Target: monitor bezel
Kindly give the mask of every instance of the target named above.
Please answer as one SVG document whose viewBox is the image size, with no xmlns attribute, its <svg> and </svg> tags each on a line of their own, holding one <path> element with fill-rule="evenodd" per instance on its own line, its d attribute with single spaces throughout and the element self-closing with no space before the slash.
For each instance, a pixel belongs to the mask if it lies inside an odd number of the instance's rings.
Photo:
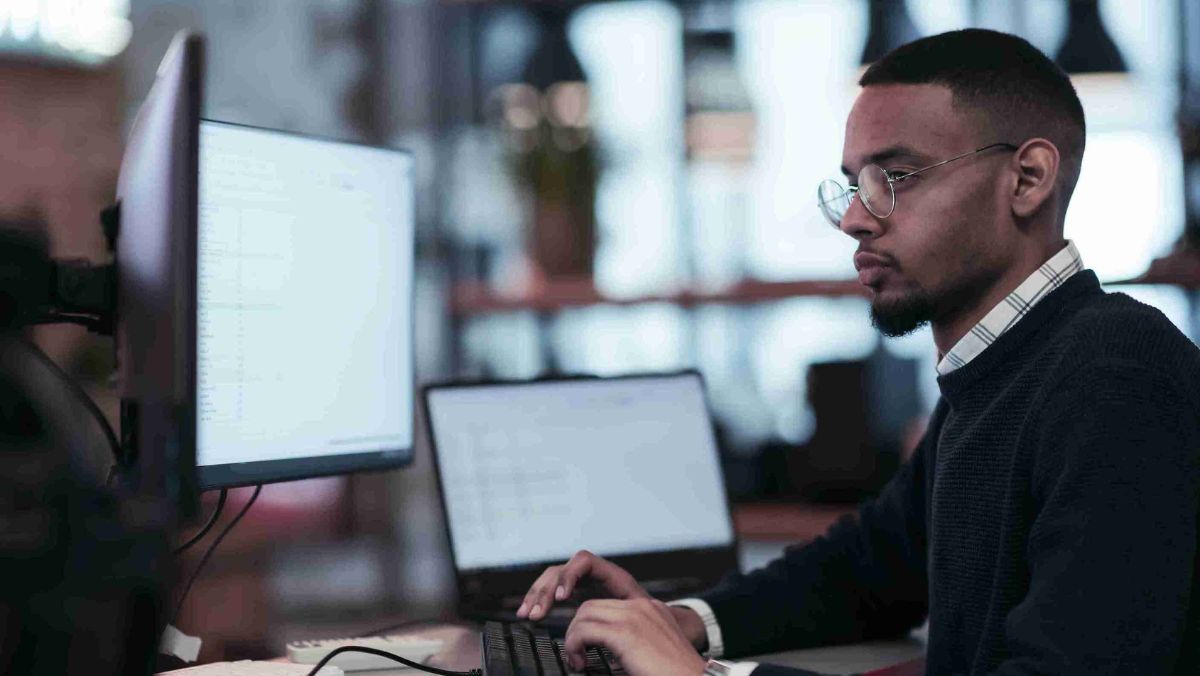
<svg viewBox="0 0 1200 676">
<path fill-rule="evenodd" d="M 305 456 L 283 459 L 204 465 L 200 464 L 198 440 L 196 446 L 196 477 L 201 490 L 238 487 L 367 472 L 385 471 L 406 467 L 414 462 L 417 431 L 415 414 L 418 403 L 415 350 L 416 278 L 416 170 L 414 153 L 408 149 L 234 122 L 201 116 L 197 129 L 197 139 L 204 125 L 211 124 L 269 133 L 282 136 L 385 151 L 407 157 L 413 200 L 413 228 L 410 234 L 412 263 L 409 269 L 408 299 L 411 310 L 407 329 L 410 348 L 404 356 L 408 361 L 411 427 L 409 446 L 357 453 Z M 199 401 L 199 377 L 194 386 L 194 400 Z M 197 201 L 199 197 L 200 170 L 197 164 Z M 199 278 L 199 251 L 197 246 L 196 274 Z M 199 313 L 199 298 L 194 309 Z M 201 423 L 196 419 L 197 434 Z M 199 331 L 199 319 L 197 315 L 196 326 Z M 202 150 L 198 147 L 198 158 Z"/>
<path fill-rule="evenodd" d="M 563 563 L 557 560 L 539 561 L 499 567 L 461 568 L 454 549 L 454 539 L 430 408 L 430 396 L 437 391 L 578 382 L 601 382 L 621 380 L 659 380 L 667 378 L 694 377 L 698 382 L 710 422 L 713 416 L 706 383 L 702 373 L 695 369 L 632 373 L 604 377 L 578 374 L 545 376 L 528 379 L 495 380 L 456 380 L 431 383 L 423 387 L 421 397 L 424 428 L 432 458 L 445 527 L 446 542 L 455 573 L 459 613 L 465 616 L 480 618 L 505 617 L 515 609 L 514 596 L 526 590 L 548 566 Z M 687 590 L 697 591 L 715 584 L 728 574 L 737 571 L 739 540 L 732 512 L 732 499 L 722 465 L 721 448 L 714 428 L 712 432 L 713 446 L 722 480 L 722 491 L 731 539 L 725 544 L 684 549 L 669 549 L 611 554 L 604 557 L 625 569 L 641 582 L 672 578 L 692 580 Z"/>
<path fill-rule="evenodd" d="M 158 494 L 176 504 L 182 517 L 190 516 L 197 506 L 195 469 L 196 293 L 196 266 L 198 133 L 204 90 L 206 40 L 199 32 L 181 31 L 175 35 L 130 126 L 123 151 L 116 188 L 114 269 L 116 284 L 114 346 L 120 401 L 122 459 L 120 471 L 126 486 L 144 497 Z M 157 257 L 162 266 L 152 273 L 136 268 L 145 262 L 146 245 L 158 243 Z"/>
</svg>

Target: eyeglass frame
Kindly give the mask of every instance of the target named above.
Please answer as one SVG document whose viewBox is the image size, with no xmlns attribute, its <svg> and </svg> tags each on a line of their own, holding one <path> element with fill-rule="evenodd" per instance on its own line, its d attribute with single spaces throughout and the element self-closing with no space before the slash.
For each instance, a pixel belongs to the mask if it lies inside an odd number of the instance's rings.
<svg viewBox="0 0 1200 676">
<path fill-rule="evenodd" d="M 892 204 L 891 210 L 885 215 L 878 214 L 863 200 L 863 206 L 873 215 L 881 219 L 886 219 L 895 211 L 896 201 L 894 184 L 931 169 L 992 149 L 1002 147 L 1012 151 L 1018 150 L 1020 146 L 1006 142 L 996 142 L 956 156 L 894 177 L 886 170 L 873 163 L 866 165 L 857 173 L 860 178 L 863 171 L 872 166 L 878 167 L 886 178 Z M 829 222 L 836 228 L 841 228 L 841 218 L 836 224 L 829 218 L 823 206 L 849 194 L 848 201 L 852 201 L 860 189 L 860 185 L 844 186 L 835 179 L 825 179 L 818 186 L 818 207 Z M 828 182 L 833 183 L 843 190 L 836 198 L 820 200 L 820 187 Z M 845 212 L 841 215 L 844 219 Z"/>
</svg>

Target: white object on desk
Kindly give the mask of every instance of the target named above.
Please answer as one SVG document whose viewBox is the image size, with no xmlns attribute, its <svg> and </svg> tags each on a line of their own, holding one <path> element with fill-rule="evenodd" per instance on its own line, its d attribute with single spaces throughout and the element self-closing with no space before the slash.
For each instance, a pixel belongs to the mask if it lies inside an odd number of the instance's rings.
<svg viewBox="0 0 1200 676">
<path fill-rule="evenodd" d="M 347 638 L 290 642 L 287 647 L 289 660 L 302 664 L 315 664 L 335 649 L 344 646 L 359 646 L 372 648 L 395 654 L 420 664 L 442 648 L 444 641 L 416 636 L 395 635 L 391 636 Z M 401 663 L 383 657 L 365 653 L 348 652 L 339 654 L 330 662 L 345 671 L 406 668 Z"/>
<path fill-rule="evenodd" d="M 214 663 L 165 672 L 161 672 L 158 676 L 306 676 L 311 669 L 311 665 L 293 664 L 277 662 L 242 660 L 243 661 Z M 333 666 L 324 666 L 316 676 L 344 676 L 343 669 Z"/>
<path fill-rule="evenodd" d="M 169 623 L 165 628 L 160 640 L 159 649 L 160 653 L 177 657 L 187 663 L 191 663 L 196 661 L 202 645 L 202 640 L 197 637 L 190 636 L 185 634 Z"/>
</svg>

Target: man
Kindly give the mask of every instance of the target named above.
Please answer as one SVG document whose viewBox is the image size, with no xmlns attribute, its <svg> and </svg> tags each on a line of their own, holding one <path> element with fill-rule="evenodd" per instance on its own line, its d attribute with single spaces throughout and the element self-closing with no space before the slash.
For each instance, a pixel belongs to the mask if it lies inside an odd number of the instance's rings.
<svg viewBox="0 0 1200 676">
<path fill-rule="evenodd" d="M 623 569 L 585 552 L 545 572 L 529 591 L 519 615 L 537 620 L 589 577 L 613 598 L 584 602 L 566 635 L 568 653 L 578 662 L 586 645 L 607 646 L 634 676 L 799 673 L 770 665 L 707 663 L 703 656 L 738 655 L 902 635 L 928 619 L 927 669 L 930 674 L 1200 674 L 1200 583 L 1197 579 L 1197 516 L 1200 509 L 1200 352 L 1158 312 L 1121 294 L 1106 294 L 1063 234 L 1064 216 L 1080 170 L 1085 134 L 1082 108 L 1066 75 L 1025 40 L 991 31 L 965 30 L 926 38 L 900 48 L 869 68 L 846 125 L 842 170 L 852 188 L 824 183 L 818 199 L 825 216 L 860 244 L 853 260 L 861 282 L 872 290 L 872 321 L 886 334 L 897 336 L 929 322 L 938 351 L 941 398 L 914 456 L 876 498 L 813 543 L 793 548 L 766 568 L 733 577 L 707 594 L 669 606 L 653 601 Z M 1111 167 L 1112 199 L 1137 199 L 1136 180 Z"/>
</svg>

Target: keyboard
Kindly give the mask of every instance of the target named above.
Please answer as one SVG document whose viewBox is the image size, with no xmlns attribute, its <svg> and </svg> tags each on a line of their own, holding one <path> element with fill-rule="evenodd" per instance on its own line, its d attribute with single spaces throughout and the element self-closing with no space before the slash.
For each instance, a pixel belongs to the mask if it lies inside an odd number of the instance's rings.
<svg viewBox="0 0 1200 676">
<path fill-rule="evenodd" d="M 626 674 L 614 656 L 606 650 L 594 647 L 587 650 L 584 672 L 572 671 L 567 663 L 562 640 L 552 638 L 547 630 L 525 623 L 486 622 L 482 635 L 484 676 L 565 676 L 573 674 L 616 676 Z"/>
</svg>

